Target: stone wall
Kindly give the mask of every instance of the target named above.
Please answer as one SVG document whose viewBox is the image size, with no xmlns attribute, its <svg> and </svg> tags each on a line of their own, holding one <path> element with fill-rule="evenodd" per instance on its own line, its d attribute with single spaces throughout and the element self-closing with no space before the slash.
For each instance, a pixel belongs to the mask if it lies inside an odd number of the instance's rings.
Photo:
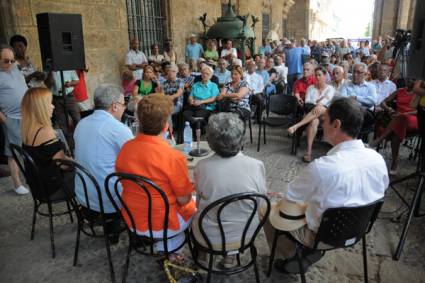
<svg viewBox="0 0 425 283">
<path fill-rule="evenodd" d="M 80 0 L 7 0 L 1 2 L 2 16 L 5 17 L 5 22 L 7 26 L 5 29 L 7 38 L 16 33 L 21 34 L 27 38 L 28 42 L 28 47 L 27 52 L 34 64 L 41 69 L 41 60 L 37 29 L 36 20 L 36 14 L 45 12 L 62 13 L 76 13 L 82 15 L 86 62 L 89 69 L 86 79 L 90 95 L 97 85 L 104 82 L 120 83 L 120 73 L 123 67 L 125 54 L 128 49 L 128 39 L 126 9 L 125 0 L 92 0 L 88 1 Z"/>
<path fill-rule="evenodd" d="M 309 38 L 309 17 L 310 19 L 309 10 L 309 0 L 296 0 L 294 5 L 292 6 L 287 19 L 287 32 L 288 38 L 294 38 L 298 39 L 303 38 Z"/>
</svg>

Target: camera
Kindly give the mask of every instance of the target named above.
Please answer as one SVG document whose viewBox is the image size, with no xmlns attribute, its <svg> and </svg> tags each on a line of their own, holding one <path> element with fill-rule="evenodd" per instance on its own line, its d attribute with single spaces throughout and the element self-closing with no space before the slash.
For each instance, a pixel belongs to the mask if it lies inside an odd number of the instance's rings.
<svg viewBox="0 0 425 283">
<path fill-rule="evenodd" d="M 397 29 L 396 32 L 393 44 L 394 47 L 398 49 L 399 48 L 403 48 L 407 46 L 411 39 L 411 31 L 409 30 Z"/>
</svg>

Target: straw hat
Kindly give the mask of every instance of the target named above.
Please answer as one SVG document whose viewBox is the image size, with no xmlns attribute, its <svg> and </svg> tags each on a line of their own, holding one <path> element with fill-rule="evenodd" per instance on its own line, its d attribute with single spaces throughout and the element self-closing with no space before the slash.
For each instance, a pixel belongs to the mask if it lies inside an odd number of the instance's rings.
<svg viewBox="0 0 425 283">
<path fill-rule="evenodd" d="M 275 228 L 279 230 L 286 231 L 292 231 L 297 229 L 307 224 L 306 220 L 305 215 L 306 206 L 301 205 L 294 202 L 290 202 L 284 198 L 277 203 L 273 204 L 271 210 L 269 218 L 271 225 Z"/>
</svg>

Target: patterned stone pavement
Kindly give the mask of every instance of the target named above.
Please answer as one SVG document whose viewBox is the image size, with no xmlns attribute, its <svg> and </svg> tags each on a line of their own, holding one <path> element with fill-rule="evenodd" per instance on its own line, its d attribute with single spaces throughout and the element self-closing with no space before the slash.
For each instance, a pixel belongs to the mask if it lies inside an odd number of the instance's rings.
<svg viewBox="0 0 425 283">
<path fill-rule="evenodd" d="M 70 223 L 68 216 L 59 217 L 54 220 L 55 228 L 56 258 L 51 259 L 48 223 L 48 218 L 38 217 L 34 241 L 29 241 L 32 206 L 31 196 L 17 196 L 11 190 L 11 180 L 3 178 L 0 182 L 0 282 L 110 282 L 103 241 L 82 236 L 78 266 L 72 266 L 75 239 L 76 223 Z M 385 204 L 372 231 L 368 236 L 369 274 L 369 282 L 425 282 L 425 223 L 424 218 L 413 219 L 403 253 L 399 261 L 393 261 L 391 257 L 398 240 L 406 214 L 405 212 L 399 221 L 395 217 L 406 210 L 392 191 L 388 190 Z M 260 159 L 265 163 L 269 190 L 280 192 L 285 190 L 288 182 L 296 176 L 305 165 L 299 160 L 306 144 L 302 143 L 297 157 L 290 155 L 290 140 L 282 130 L 269 130 L 267 145 L 262 145 L 261 153 L 256 152 L 256 126 L 254 125 L 254 143 L 245 145 L 245 154 Z M 363 273 L 361 251 L 361 244 L 353 248 L 328 252 L 317 264 L 309 269 L 307 276 L 308 282 L 363 282 Z M 153 258 L 133 254 L 127 282 L 166 282 L 166 277 Z M 282 274 L 274 271 L 269 279 L 264 274 L 268 261 L 269 250 L 262 232 L 257 242 L 261 282 L 296 282 L 300 279 L 296 276 Z M 127 240 L 124 234 L 119 243 L 112 248 L 113 260 L 118 280 L 121 275 L 121 267 L 124 261 Z M 253 270 L 249 270 L 229 278 L 217 276 L 213 277 L 213 282 L 255 282 Z M 403 147 L 400 176 L 412 172 L 415 167 L 414 162 L 407 160 L 408 150 Z M 315 156 L 324 155 L 329 147 L 318 142 L 315 146 Z M 402 186 L 402 192 L 410 198 L 415 185 L 413 181 Z M 390 152 L 386 149 L 381 152 L 388 159 Z"/>
</svg>

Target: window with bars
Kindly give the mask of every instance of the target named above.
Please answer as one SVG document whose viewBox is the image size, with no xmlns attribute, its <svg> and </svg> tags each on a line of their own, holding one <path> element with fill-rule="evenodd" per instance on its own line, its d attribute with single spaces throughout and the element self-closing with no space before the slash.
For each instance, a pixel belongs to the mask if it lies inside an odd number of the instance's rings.
<svg viewBox="0 0 425 283">
<path fill-rule="evenodd" d="M 270 15 L 266 13 L 263 13 L 262 16 L 262 39 L 266 39 L 270 29 Z"/>
<path fill-rule="evenodd" d="M 151 54 L 151 45 L 155 43 L 159 44 L 161 51 L 163 46 L 166 35 L 165 8 L 165 0 L 126 0 L 128 23 L 129 40 L 136 37 L 140 43 L 140 48 L 147 56 Z"/>
</svg>

